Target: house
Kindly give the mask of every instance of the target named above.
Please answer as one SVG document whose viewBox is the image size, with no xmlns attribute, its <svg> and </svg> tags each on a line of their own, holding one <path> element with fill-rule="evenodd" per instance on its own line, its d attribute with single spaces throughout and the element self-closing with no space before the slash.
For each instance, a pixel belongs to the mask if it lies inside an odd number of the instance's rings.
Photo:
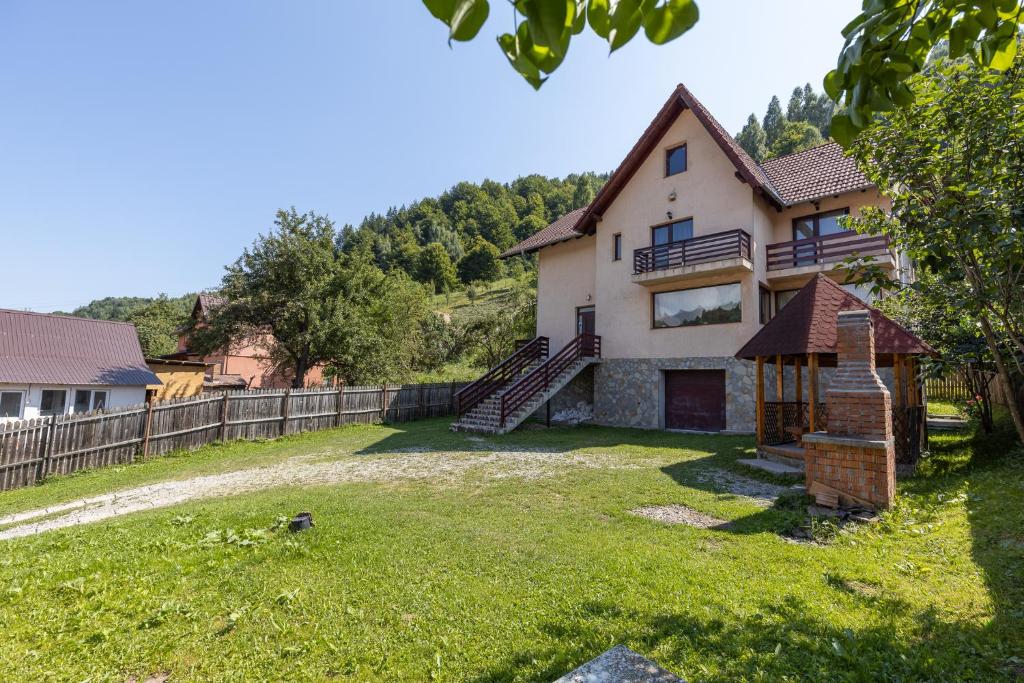
<svg viewBox="0 0 1024 683">
<path fill-rule="evenodd" d="M 157 385 L 161 382 L 146 365 L 134 326 L 128 323 L 8 310 L 0 310 L 0 421 L 79 413 L 137 405 L 145 403 L 147 385 Z"/>
<path fill-rule="evenodd" d="M 178 351 L 160 358 L 171 360 L 182 360 L 205 363 L 208 367 L 205 376 L 205 390 L 260 388 L 289 388 L 292 383 L 291 375 L 274 364 L 269 351 L 273 344 L 271 335 L 263 335 L 255 338 L 239 340 L 228 347 L 214 353 L 203 355 L 189 349 L 189 339 L 187 333 L 179 334 Z M 212 310 L 224 302 L 224 298 L 208 293 L 200 293 L 197 297 L 191 316 L 196 325 L 203 325 Z M 318 386 L 324 384 L 324 366 L 315 366 L 306 373 L 305 386 Z"/>
<path fill-rule="evenodd" d="M 678 86 L 593 201 L 561 218 L 502 254 L 505 259 L 536 253 L 538 261 L 537 340 L 519 350 L 516 357 L 460 394 L 460 428 L 505 432 L 547 402 L 551 411 L 583 401 L 592 402 L 594 422 L 604 425 L 749 433 L 755 431 L 755 363 L 735 357 L 737 351 L 781 310 L 810 279 L 821 273 L 859 296 L 867 296 L 847 281 L 842 260 L 857 252 L 900 278 L 904 269 L 885 238 L 845 231 L 839 219 L 868 207 L 889 208 L 889 203 L 833 142 L 759 164 L 746 153 L 684 85 Z M 559 359 L 547 368 L 544 380 L 518 380 L 544 359 Z"/>
<path fill-rule="evenodd" d="M 160 384 L 147 386 L 149 398 L 157 401 L 199 395 L 204 389 L 204 382 L 209 364 L 201 361 L 179 360 L 160 358 L 146 358 L 145 362 L 149 368 L 160 380 Z"/>
</svg>

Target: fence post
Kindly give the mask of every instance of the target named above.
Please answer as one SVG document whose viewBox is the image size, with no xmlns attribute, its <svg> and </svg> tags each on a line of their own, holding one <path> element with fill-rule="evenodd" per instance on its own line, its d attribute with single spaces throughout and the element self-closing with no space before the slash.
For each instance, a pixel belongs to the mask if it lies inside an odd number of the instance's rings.
<svg viewBox="0 0 1024 683">
<path fill-rule="evenodd" d="M 287 435 L 288 421 L 289 420 L 290 408 L 291 388 L 286 388 L 283 398 L 282 405 L 281 428 L 280 435 L 283 436 Z"/>
<path fill-rule="evenodd" d="M 424 393 L 424 384 L 421 382 L 418 386 L 417 408 L 415 413 L 416 419 L 419 419 L 425 417 L 426 409 L 424 405 L 423 395 Z"/>
<path fill-rule="evenodd" d="M 218 437 L 220 442 L 225 442 L 226 440 L 228 421 L 228 416 L 229 412 L 228 409 L 229 393 L 226 389 L 223 393 L 223 400 L 221 408 L 221 422 Z"/>
<path fill-rule="evenodd" d="M 41 480 L 46 476 L 52 453 L 56 432 L 56 415 L 51 415 L 48 423 L 48 427 L 45 440 L 43 446 L 39 464 L 37 469 L 35 478 L 37 482 Z"/>
<path fill-rule="evenodd" d="M 144 429 L 142 448 L 142 458 L 146 459 L 148 455 L 149 446 L 153 413 L 153 407 L 154 401 L 151 400 L 146 404 L 147 408 Z"/>
<path fill-rule="evenodd" d="M 344 398 L 344 383 L 341 382 L 337 394 L 337 409 L 335 421 L 335 427 L 341 426 L 343 414 Z"/>
<path fill-rule="evenodd" d="M 381 392 L 381 397 L 380 420 L 382 424 L 386 421 L 387 413 L 387 385 L 386 383 L 382 385 Z"/>
</svg>

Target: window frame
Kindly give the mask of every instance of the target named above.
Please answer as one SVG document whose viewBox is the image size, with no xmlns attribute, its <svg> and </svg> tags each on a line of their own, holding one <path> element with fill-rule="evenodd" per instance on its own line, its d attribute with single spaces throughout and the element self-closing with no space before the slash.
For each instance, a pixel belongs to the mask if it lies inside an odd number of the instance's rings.
<svg viewBox="0 0 1024 683">
<path fill-rule="evenodd" d="M 68 408 L 68 389 L 41 389 L 39 411 L 40 416 L 65 415 Z M 52 408 L 48 410 L 44 410 L 43 406 L 43 402 L 45 395 L 47 392 L 63 394 L 63 399 L 61 405 L 60 412 L 56 412 Z"/>
<path fill-rule="evenodd" d="M 821 237 L 820 230 L 820 222 L 821 218 L 830 217 L 834 215 L 845 216 L 850 216 L 850 206 L 799 216 L 791 219 L 791 233 L 794 241 L 805 239 L 816 239 Z M 813 227 L 813 235 L 810 237 L 797 237 L 797 222 L 811 220 Z M 850 230 L 845 230 L 839 233 L 831 233 L 834 234 L 843 234 L 854 231 Z"/>
<path fill-rule="evenodd" d="M 780 306 L 778 301 L 778 297 L 780 294 L 793 293 L 799 292 L 799 289 L 788 289 L 784 290 L 777 290 L 773 291 L 774 297 L 773 296 L 774 311 L 774 315 L 778 315 L 784 306 Z"/>
<path fill-rule="evenodd" d="M 109 390 L 94 390 L 91 392 L 90 409 L 92 411 L 107 409 L 106 408 L 109 401 Z M 98 408 L 96 406 L 97 400 L 97 395 L 103 395 L 103 405 Z"/>
<path fill-rule="evenodd" d="M 2 405 L 2 399 L 5 394 L 18 394 L 18 407 L 15 415 L 11 416 L 6 416 L 0 415 L 0 420 L 5 419 L 22 419 L 25 405 L 25 400 L 26 392 L 23 390 L 4 390 L 0 392 L 0 405 Z"/>
<path fill-rule="evenodd" d="M 670 240 L 664 244 L 671 244 L 694 238 L 694 220 L 693 215 L 681 218 L 668 220 L 660 223 L 654 224 L 650 226 L 650 247 L 661 246 L 665 246 L 655 244 L 655 231 L 659 229 L 669 227 L 675 224 L 689 221 L 691 225 L 690 230 L 691 237 L 680 240 Z"/>
<path fill-rule="evenodd" d="M 698 328 L 730 324 L 742 324 L 743 320 L 743 289 L 741 281 L 731 281 L 710 285 L 706 285 L 651 292 L 650 303 L 650 329 L 655 330 L 674 330 L 690 328 Z M 656 297 L 661 294 L 669 294 L 679 292 L 730 286 L 734 285 L 739 287 L 739 306 L 740 319 L 736 321 L 687 325 L 669 326 L 662 326 L 660 327 L 656 325 Z"/>
<path fill-rule="evenodd" d="M 612 261 L 618 261 L 622 260 L 622 232 L 613 234 L 613 248 Z"/>
<path fill-rule="evenodd" d="M 774 317 L 773 310 L 774 297 L 772 295 L 772 291 L 766 286 L 759 283 L 758 301 L 759 321 L 761 325 L 766 325 Z M 767 301 L 767 307 L 764 306 Z"/>
<path fill-rule="evenodd" d="M 684 173 L 688 171 L 688 151 L 686 141 L 666 148 L 665 149 L 665 163 L 664 170 L 666 178 Z M 670 161 L 672 153 L 680 149 L 684 149 L 684 158 L 682 171 L 671 172 L 671 166 Z"/>
</svg>

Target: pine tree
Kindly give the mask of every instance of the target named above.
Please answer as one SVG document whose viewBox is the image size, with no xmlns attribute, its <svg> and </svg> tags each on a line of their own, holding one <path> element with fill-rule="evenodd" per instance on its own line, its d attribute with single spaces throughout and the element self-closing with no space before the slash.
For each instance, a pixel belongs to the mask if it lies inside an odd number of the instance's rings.
<svg viewBox="0 0 1024 683">
<path fill-rule="evenodd" d="M 773 146 L 776 140 L 782 134 L 785 123 L 785 118 L 782 110 L 780 101 L 777 96 L 773 96 L 770 102 L 762 124 L 763 129 L 766 136 L 766 141 L 769 148 Z"/>
<path fill-rule="evenodd" d="M 736 138 L 737 142 L 755 161 L 760 162 L 767 156 L 768 151 L 766 134 L 756 116 L 752 113 L 748 118 L 747 122 Z"/>
<path fill-rule="evenodd" d="M 804 90 L 797 86 L 792 92 L 787 108 L 786 115 L 787 120 L 792 122 L 808 120 L 806 118 L 807 111 L 805 104 Z"/>
</svg>

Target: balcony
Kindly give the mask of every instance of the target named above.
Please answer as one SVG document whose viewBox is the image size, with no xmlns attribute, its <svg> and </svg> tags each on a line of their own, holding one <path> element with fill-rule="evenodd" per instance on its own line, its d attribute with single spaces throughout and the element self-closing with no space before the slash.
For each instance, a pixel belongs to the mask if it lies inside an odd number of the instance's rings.
<svg viewBox="0 0 1024 683">
<path fill-rule="evenodd" d="M 883 267 L 896 268 L 896 259 L 889 247 L 887 236 L 866 235 L 851 231 L 840 233 L 767 245 L 767 278 L 775 283 L 788 278 L 798 279 L 809 274 L 842 269 L 844 260 L 851 256 L 872 257 L 872 262 Z"/>
<path fill-rule="evenodd" d="M 751 251 L 751 236 L 742 228 L 726 231 L 665 244 L 634 250 L 632 282 L 646 286 L 701 277 L 710 274 L 723 274 L 741 272 L 752 272 Z"/>
</svg>

